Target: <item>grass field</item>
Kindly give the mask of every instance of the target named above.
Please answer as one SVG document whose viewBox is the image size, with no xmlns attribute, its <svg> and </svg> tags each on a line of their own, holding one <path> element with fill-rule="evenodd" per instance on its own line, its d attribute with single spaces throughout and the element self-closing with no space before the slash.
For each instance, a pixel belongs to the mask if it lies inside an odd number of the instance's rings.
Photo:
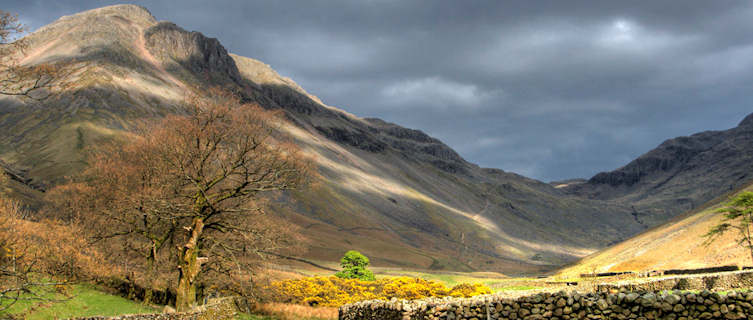
<svg viewBox="0 0 753 320">
<path fill-rule="evenodd" d="M 160 311 L 152 307 L 148 306 L 120 297 L 108 294 L 98 290 L 92 286 L 88 285 L 74 285 L 66 295 L 57 294 L 52 298 L 64 300 L 59 302 L 31 302 L 25 301 L 14 304 L 6 313 L 16 315 L 29 320 L 54 319 L 64 319 L 74 317 L 80 317 L 100 315 L 106 316 L 141 313 L 150 313 Z"/>
</svg>

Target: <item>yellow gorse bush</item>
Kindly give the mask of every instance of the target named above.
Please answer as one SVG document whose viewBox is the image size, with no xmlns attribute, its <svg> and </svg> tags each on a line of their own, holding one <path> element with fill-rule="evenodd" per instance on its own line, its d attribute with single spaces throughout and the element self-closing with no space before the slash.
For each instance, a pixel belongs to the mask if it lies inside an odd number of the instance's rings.
<svg viewBox="0 0 753 320">
<path fill-rule="evenodd" d="M 490 289 L 482 284 L 460 284 L 448 289 L 443 283 L 419 278 L 399 277 L 381 279 L 374 281 L 363 281 L 355 279 L 343 279 L 332 276 L 330 277 L 312 277 L 274 282 L 270 287 L 273 300 L 279 302 L 336 307 L 353 302 L 376 299 L 388 300 L 392 298 L 405 299 L 420 299 L 430 297 L 470 297 L 478 295 L 491 293 Z"/>
</svg>

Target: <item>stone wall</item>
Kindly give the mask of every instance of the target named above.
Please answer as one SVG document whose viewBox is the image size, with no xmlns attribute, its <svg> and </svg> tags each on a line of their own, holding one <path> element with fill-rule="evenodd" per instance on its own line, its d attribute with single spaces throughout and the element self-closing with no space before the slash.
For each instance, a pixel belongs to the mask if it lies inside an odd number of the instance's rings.
<svg viewBox="0 0 753 320">
<path fill-rule="evenodd" d="M 466 299 L 449 298 L 416 300 L 366 301 L 342 306 L 339 311 L 339 320 L 403 320 L 422 319 L 473 320 L 496 319 L 753 319 L 753 271 L 741 271 L 708 275 L 682 276 L 637 282 L 626 282 L 598 285 L 594 293 L 563 292 L 544 292 L 516 298 L 503 295 L 489 295 Z M 710 290 L 732 290 L 724 295 Z"/>
<path fill-rule="evenodd" d="M 673 290 L 727 290 L 753 288 L 753 271 L 748 270 L 743 271 L 729 272 L 701 275 L 689 275 L 666 277 L 658 279 L 644 279 L 620 281 L 612 283 L 604 283 L 596 285 L 596 291 L 602 292 L 617 291 L 650 291 Z"/>
<path fill-rule="evenodd" d="M 740 292 L 732 291 L 726 294 L 720 294 L 705 290 L 700 292 L 624 292 L 612 293 L 602 292 L 585 294 L 560 292 L 556 293 L 541 293 L 516 299 L 493 296 L 485 296 L 468 299 L 431 299 L 411 301 L 369 301 L 352 304 L 341 307 L 339 320 L 403 320 L 422 319 L 473 320 L 496 319 L 749 319 L 753 318 L 753 291 Z"/>
<path fill-rule="evenodd" d="M 234 299 L 221 299 L 205 306 L 199 307 L 198 310 L 187 312 L 180 312 L 153 314 L 121 315 L 123 316 L 100 316 L 76 318 L 70 320 L 211 320 L 215 319 L 222 320 L 227 320 L 234 319 L 236 313 Z"/>
</svg>

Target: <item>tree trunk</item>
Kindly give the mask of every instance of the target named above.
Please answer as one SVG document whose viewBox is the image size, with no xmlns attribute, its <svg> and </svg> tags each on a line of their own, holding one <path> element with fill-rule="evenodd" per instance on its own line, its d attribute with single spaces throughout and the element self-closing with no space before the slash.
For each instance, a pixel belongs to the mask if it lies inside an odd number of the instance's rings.
<svg viewBox="0 0 753 320">
<path fill-rule="evenodd" d="M 153 241 L 152 247 L 150 253 L 147 257 L 147 282 L 147 286 L 145 289 L 143 304 L 148 305 L 152 304 L 153 292 L 156 285 L 156 246 Z"/>
<path fill-rule="evenodd" d="M 199 218 L 195 218 L 190 229 L 190 236 L 187 242 L 183 247 L 180 253 L 179 260 L 179 278 L 176 296 L 176 311 L 183 311 L 189 310 L 195 304 L 196 294 L 196 280 L 201 268 L 202 259 L 199 258 L 199 251 L 198 242 L 204 227 L 203 219 Z"/>
</svg>

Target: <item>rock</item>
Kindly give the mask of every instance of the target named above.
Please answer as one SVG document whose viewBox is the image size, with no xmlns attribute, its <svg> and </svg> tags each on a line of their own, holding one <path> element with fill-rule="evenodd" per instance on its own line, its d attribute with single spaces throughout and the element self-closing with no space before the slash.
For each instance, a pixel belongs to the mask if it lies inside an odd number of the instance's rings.
<svg viewBox="0 0 753 320">
<path fill-rule="evenodd" d="M 657 298 L 655 294 L 653 293 L 647 293 L 641 297 L 641 305 L 645 307 L 651 307 L 657 302 Z"/>
<path fill-rule="evenodd" d="M 609 306 L 607 302 L 603 299 L 599 299 L 596 303 L 597 307 L 601 310 L 605 310 L 608 309 Z"/>
<path fill-rule="evenodd" d="M 640 295 L 636 293 L 630 293 L 626 295 L 625 300 L 625 301 L 629 303 L 633 303 Z"/>
<path fill-rule="evenodd" d="M 667 295 L 664 299 L 664 301 L 672 305 L 674 305 L 680 302 L 681 301 L 681 297 L 677 295 L 673 294 L 669 294 L 671 295 Z"/>
<path fill-rule="evenodd" d="M 241 84 L 241 75 L 234 61 L 216 38 L 209 38 L 198 32 L 189 32 L 170 22 L 160 22 L 144 31 L 144 37 L 148 50 L 157 57 L 163 60 L 172 59 L 197 74 L 206 74 L 212 76 L 213 80 L 229 80 Z"/>
</svg>

